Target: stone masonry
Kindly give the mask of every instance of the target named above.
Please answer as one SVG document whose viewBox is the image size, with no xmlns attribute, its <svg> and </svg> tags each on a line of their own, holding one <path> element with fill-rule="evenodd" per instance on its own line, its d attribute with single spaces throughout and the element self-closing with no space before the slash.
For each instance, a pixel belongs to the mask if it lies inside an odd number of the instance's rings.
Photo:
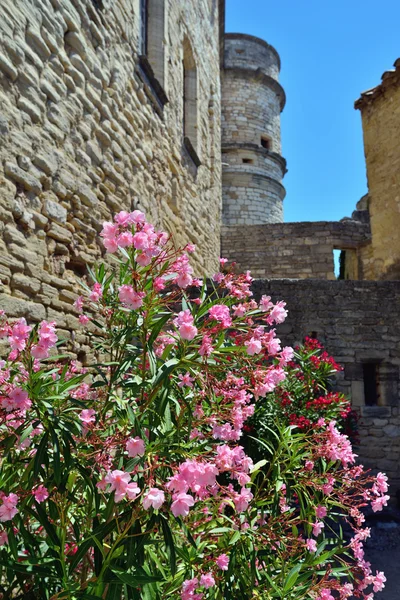
<svg viewBox="0 0 400 600">
<path fill-rule="evenodd" d="M 86 274 L 85 264 L 92 265 L 102 254 L 99 233 L 103 222 L 120 210 L 143 209 L 151 221 L 171 232 L 178 246 L 193 241 L 198 247 L 196 269 L 198 273 L 212 272 L 218 265 L 221 203 L 220 112 L 220 2 L 205 0 L 151 0 L 154 35 L 149 42 L 149 64 L 141 56 L 139 0 L 1 0 L 0 41 L 0 305 L 10 316 L 56 320 L 66 335 L 78 325 L 73 305 L 76 279 Z M 191 117 L 198 131 L 198 146 L 190 152 L 183 142 L 183 44 L 192 51 L 191 66 L 195 68 L 197 92 L 191 107 Z M 158 55 L 152 48 L 158 39 Z"/>
</svg>

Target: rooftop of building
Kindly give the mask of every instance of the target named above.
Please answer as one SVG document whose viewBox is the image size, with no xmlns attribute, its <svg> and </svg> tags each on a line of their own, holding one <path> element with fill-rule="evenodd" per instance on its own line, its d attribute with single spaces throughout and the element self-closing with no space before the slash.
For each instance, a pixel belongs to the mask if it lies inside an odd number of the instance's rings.
<svg viewBox="0 0 400 600">
<path fill-rule="evenodd" d="M 355 103 L 355 108 L 362 110 L 366 106 L 385 93 L 387 89 L 393 86 L 396 86 L 400 84 L 400 57 L 394 63 L 394 69 L 389 70 L 384 72 L 381 78 L 382 80 L 380 84 L 375 87 L 365 91 L 361 93 L 360 97 Z"/>
<path fill-rule="evenodd" d="M 238 33 L 232 32 L 234 33 L 225 33 L 225 40 L 235 40 L 239 39 L 250 42 L 259 44 L 259 45 L 263 46 L 267 49 L 273 54 L 275 55 L 278 63 L 278 68 L 281 69 L 281 61 L 280 56 L 276 49 L 271 45 L 263 39 L 249 34 Z"/>
</svg>

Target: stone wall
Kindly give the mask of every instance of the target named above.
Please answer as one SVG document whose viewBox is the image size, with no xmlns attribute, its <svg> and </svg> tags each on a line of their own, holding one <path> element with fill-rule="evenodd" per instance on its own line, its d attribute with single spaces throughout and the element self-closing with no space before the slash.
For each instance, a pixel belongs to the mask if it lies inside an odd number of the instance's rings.
<svg viewBox="0 0 400 600">
<path fill-rule="evenodd" d="M 237 263 L 239 272 L 250 268 L 254 277 L 315 279 L 335 279 L 333 249 L 346 249 L 346 255 L 354 254 L 353 276 L 348 278 L 361 279 L 363 274 L 357 271 L 359 250 L 369 241 L 369 224 L 354 220 L 347 219 L 340 222 L 309 222 L 279 223 L 254 226 L 223 226 L 222 231 L 222 256 Z"/>
<path fill-rule="evenodd" d="M 161 43 L 154 68 L 162 71 L 163 89 L 159 89 L 152 73 L 139 58 L 139 0 L 2 0 L 0 26 L 0 237 L 0 306 L 12 316 L 55 319 L 67 330 L 77 325 L 73 306 L 75 281 L 85 273 L 85 264 L 93 264 L 101 254 L 100 224 L 118 210 L 139 208 L 145 211 L 149 219 L 172 233 L 177 245 L 193 242 L 198 246 L 196 269 L 199 274 L 212 272 L 218 265 L 221 203 L 220 119 L 220 47 L 218 3 L 205 0 L 153 0 L 160 29 L 149 47 Z M 189 40 L 197 73 L 197 98 L 196 113 L 199 143 L 196 150 L 202 165 L 197 168 L 183 143 L 183 40 Z"/>
<path fill-rule="evenodd" d="M 364 268 L 367 279 L 400 279 L 400 236 L 399 232 L 400 214 L 400 147 L 398 141 L 400 137 L 400 58 L 395 63 L 395 70 L 385 73 L 379 86 L 364 93 L 356 103 L 356 107 L 361 110 L 368 181 L 368 206 L 371 223 L 372 240 L 370 252 L 365 255 Z"/>
<path fill-rule="evenodd" d="M 285 344 L 295 345 L 301 342 L 307 334 L 317 337 L 344 368 L 337 378 L 337 387 L 345 393 L 351 394 L 353 405 L 360 415 L 360 446 L 355 449 L 362 462 L 369 468 L 386 471 L 390 479 L 392 496 L 400 487 L 400 419 L 399 415 L 400 389 L 399 371 L 400 367 L 400 323 L 398 317 L 400 310 L 400 282 L 340 281 L 333 282 L 320 280 L 296 281 L 282 279 L 256 280 L 253 289 L 257 300 L 263 294 L 270 295 L 273 300 L 286 300 L 289 313 L 287 320 L 277 328 L 278 335 Z M 366 363 L 377 365 L 378 404 L 374 406 L 365 406 L 363 367 Z"/>
</svg>

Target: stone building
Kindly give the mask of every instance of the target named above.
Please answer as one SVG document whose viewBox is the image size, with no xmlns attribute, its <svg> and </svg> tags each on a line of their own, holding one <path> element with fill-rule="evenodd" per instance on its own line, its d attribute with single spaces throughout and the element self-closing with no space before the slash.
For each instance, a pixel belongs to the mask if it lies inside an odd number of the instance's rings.
<svg viewBox="0 0 400 600">
<path fill-rule="evenodd" d="M 14 315 L 56 319 L 69 329 L 76 323 L 72 309 L 74 280 L 102 253 L 98 235 L 103 221 L 120 209 L 142 208 L 151 220 L 172 233 L 178 246 L 192 241 L 199 246 L 196 267 L 199 272 L 210 272 L 218 265 L 221 214 L 220 103 L 220 56 L 222 40 L 223 3 L 216 0 L 6 0 L 0 0 L 0 278 L 2 282 L 0 304 Z"/>
<path fill-rule="evenodd" d="M 374 88 L 363 93 L 354 106 L 361 111 L 369 192 L 364 204 L 369 213 L 371 228 L 371 241 L 362 253 L 363 272 L 366 279 L 400 279 L 400 235 L 399 231 L 400 217 L 400 147 L 398 143 L 400 136 L 400 59 L 396 59 L 393 70 L 384 73 L 380 84 Z"/>
<path fill-rule="evenodd" d="M 284 175 L 287 167 L 281 152 L 280 117 L 286 98 L 279 81 L 280 60 L 276 50 L 264 41 L 249 35 L 224 33 L 225 0 L 0 0 L 0 305 L 10 316 L 56 320 L 65 339 L 70 338 L 83 361 L 87 350 L 74 307 L 78 280 L 103 253 L 99 236 L 102 222 L 120 209 L 142 208 L 151 220 L 172 233 L 178 246 L 193 241 L 198 247 L 195 268 L 199 274 L 210 274 L 217 268 L 220 251 L 259 278 L 254 287 L 255 296 L 265 293 L 288 302 L 289 320 L 277 329 L 284 343 L 298 343 L 306 335 L 316 335 L 345 368 L 338 378 L 338 387 L 350 394 L 362 417 L 360 455 L 366 465 L 387 471 L 394 488 L 400 488 L 400 428 L 399 405 L 400 331 L 397 320 L 400 311 L 399 160 L 400 106 L 399 61 L 378 87 L 363 94 L 357 104 L 362 112 L 369 187 L 369 196 L 361 200 L 351 218 L 339 222 L 283 223 Z M 342 281 L 335 281 L 333 249 L 342 250 Z"/>
</svg>

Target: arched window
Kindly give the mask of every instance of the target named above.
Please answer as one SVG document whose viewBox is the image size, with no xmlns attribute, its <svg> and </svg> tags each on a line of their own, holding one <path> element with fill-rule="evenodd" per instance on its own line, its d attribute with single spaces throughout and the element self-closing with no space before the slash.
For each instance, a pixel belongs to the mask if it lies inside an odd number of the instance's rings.
<svg viewBox="0 0 400 600">
<path fill-rule="evenodd" d="M 166 22 L 165 11 L 165 0 L 140 0 L 140 27 L 139 52 L 142 62 L 146 59 L 152 70 L 154 76 L 163 88 L 165 85 L 165 51 L 164 51 L 166 35 L 165 26 Z"/>
<path fill-rule="evenodd" d="M 183 43 L 183 133 L 185 145 L 195 163 L 196 161 L 190 150 L 190 145 L 197 157 L 198 149 L 198 83 L 197 68 L 190 42 L 186 36 Z"/>
</svg>

